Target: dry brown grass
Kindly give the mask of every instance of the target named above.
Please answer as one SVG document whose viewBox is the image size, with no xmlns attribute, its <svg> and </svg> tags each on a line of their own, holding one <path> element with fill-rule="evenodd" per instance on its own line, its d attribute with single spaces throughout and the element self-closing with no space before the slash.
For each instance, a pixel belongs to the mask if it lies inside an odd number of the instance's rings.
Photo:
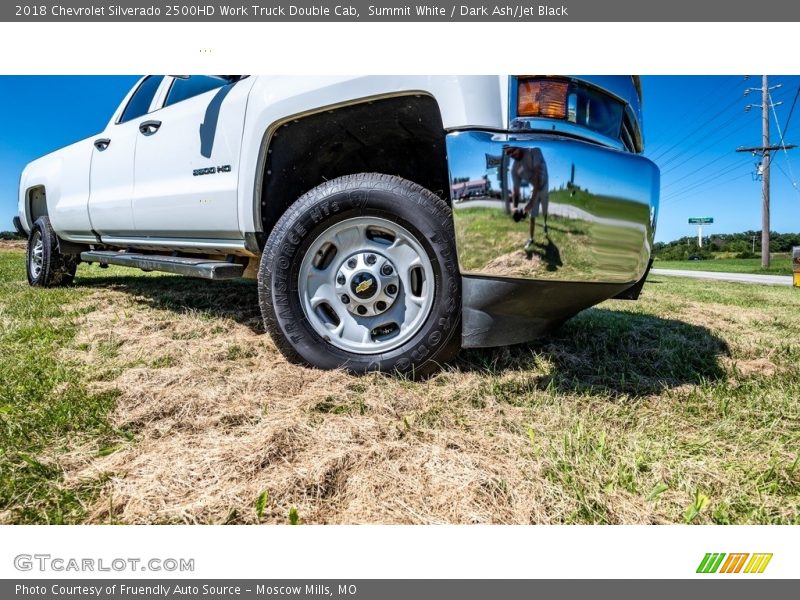
<svg viewBox="0 0 800 600">
<path fill-rule="evenodd" d="M 542 520 L 531 513 L 545 491 L 534 485 L 519 485 L 511 492 L 507 478 L 519 470 L 516 455 L 526 452 L 526 438 L 502 423 L 510 409 L 496 404 L 480 408 L 481 421 L 465 429 L 460 407 L 439 416 L 438 411 L 453 398 L 476 392 L 478 376 L 440 377 L 423 384 L 409 384 L 378 375 L 358 379 L 339 372 L 323 372 L 287 364 L 268 337 L 241 323 L 211 321 L 194 314 L 184 315 L 143 309 L 122 292 L 97 292 L 91 300 L 98 308 L 87 316 L 80 341 L 90 348 L 85 358 L 94 363 L 105 361 L 123 368 L 117 377 L 95 385 L 122 390 L 113 424 L 136 432 L 136 442 L 105 457 L 96 457 L 91 448 L 78 449 L 64 461 L 74 481 L 114 473 L 89 520 L 106 522 L 111 510 L 115 519 L 131 522 L 255 520 L 253 502 L 264 489 L 272 499 L 262 519 L 284 522 L 292 505 L 306 522 L 493 522 Z M 107 356 L 109 346 L 118 349 L 113 357 Z"/>
<path fill-rule="evenodd" d="M 0 250 L 25 250 L 27 246 L 26 240 L 0 240 Z"/>
<path fill-rule="evenodd" d="M 131 434 L 131 440 L 101 452 L 96 445 L 85 445 L 55 459 L 65 471 L 68 487 L 102 481 L 102 492 L 88 511 L 88 522 L 163 523 L 285 522 L 293 506 L 304 523 L 552 523 L 575 522 L 658 523 L 679 521 L 698 490 L 712 497 L 712 505 L 698 520 L 792 521 L 798 519 L 797 470 L 788 469 L 795 455 L 797 400 L 790 401 L 765 431 L 742 430 L 747 411 L 767 411 L 765 406 L 746 406 L 733 389 L 763 376 L 794 368 L 790 385 L 797 385 L 796 354 L 764 355 L 764 336 L 742 329 L 754 319 L 721 302 L 687 302 L 679 292 L 648 293 L 639 304 L 613 302 L 573 323 L 565 332 L 537 346 L 464 353 L 456 365 L 423 382 L 411 382 L 377 374 L 358 378 L 339 372 L 323 372 L 288 364 L 260 328 L 252 287 L 232 288 L 161 278 L 130 278 L 118 287 L 113 277 L 102 281 L 87 301 L 96 309 L 82 317 L 76 353 L 103 374 L 92 385 L 99 390 L 119 390 L 113 425 Z M 778 468 L 779 491 L 754 495 L 743 469 L 763 473 Z M 265 490 L 269 499 L 259 519 L 254 505 Z M 725 409 L 720 408 L 720 392 L 730 399 Z M 779 340 L 780 325 L 767 338 Z"/>
<path fill-rule="evenodd" d="M 487 274 L 504 277 L 530 277 L 535 276 L 542 267 L 542 260 L 538 255 L 534 254 L 528 255 L 521 249 L 513 252 L 496 257 L 487 263 L 481 272 Z M 523 239 L 519 246 L 524 246 L 525 242 L 524 236 L 519 236 Z"/>
</svg>

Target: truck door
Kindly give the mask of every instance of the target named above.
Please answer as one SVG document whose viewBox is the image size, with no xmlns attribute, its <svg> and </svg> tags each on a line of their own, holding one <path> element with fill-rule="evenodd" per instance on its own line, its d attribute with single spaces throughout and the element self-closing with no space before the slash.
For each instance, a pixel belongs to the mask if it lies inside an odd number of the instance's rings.
<svg viewBox="0 0 800 600">
<path fill-rule="evenodd" d="M 90 169 L 89 215 L 92 229 L 102 236 L 129 236 L 135 233 L 132 202 L 134 187 L 134 158 L 136 142 L 139 136 L 139 123 L 148 113 L 163 76 L 149 76 L 142 79 L 122 110 L 104 132 L 94 139 Z"/>
<path fill-rule="evenodd" d="M 241 239 L 238 222 L 237 197 L 238 170 L 247 98 L 254 78 L 237 79 L 224 76 L 190 76 L 173 78 L 163 101 L 163 107 L 153 113 L 138 136 L 134 166 L 133 214 L 138 236 L 190 239 Z"/>
</svg>

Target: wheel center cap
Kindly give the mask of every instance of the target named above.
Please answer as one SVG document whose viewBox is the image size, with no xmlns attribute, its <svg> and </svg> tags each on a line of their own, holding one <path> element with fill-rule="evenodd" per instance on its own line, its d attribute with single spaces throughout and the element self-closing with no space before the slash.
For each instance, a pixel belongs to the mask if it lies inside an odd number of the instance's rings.
<svg viewBox="0 0 800 600">
<path fill-rule="evenodd" d="M 358 298 L 363 300 L 368 299 L 375 295 L 378 287 L 376 279 L 371 273 L 365 272 L 359 272 L 351 280 L 350 286 L 353 294 Z"/>
</svg>

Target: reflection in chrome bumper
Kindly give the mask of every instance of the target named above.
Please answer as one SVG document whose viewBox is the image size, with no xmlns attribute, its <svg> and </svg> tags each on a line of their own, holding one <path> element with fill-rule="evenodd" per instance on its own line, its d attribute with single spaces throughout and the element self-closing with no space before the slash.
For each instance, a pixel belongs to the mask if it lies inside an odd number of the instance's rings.
<svg viewBox="0 0 800 600">
<path fill-rule="evenodd" d="M 450 133 L 446 139 L 459 265 L 465 275 L 541 280 L 622 284 L 636 282 L 643 276 L 649 262 L 658 206 L 659 170 L 651 161 L 640 156 L 560 136 L 541 134 L 498 134 L 476 131 Z"/>
</svg>

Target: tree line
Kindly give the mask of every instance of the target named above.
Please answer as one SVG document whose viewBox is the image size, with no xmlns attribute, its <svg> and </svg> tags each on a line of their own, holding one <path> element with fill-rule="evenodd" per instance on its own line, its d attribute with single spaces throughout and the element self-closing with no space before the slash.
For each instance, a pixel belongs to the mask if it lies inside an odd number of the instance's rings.
<svg viewBox="0 0 800 600">
<path fill-rule="evenodd" d="M 654 246 L 654 256 L 663 260 L 685 260 L 692 256 L 699 256 L 705 258 L 710 258 L 714 252 L 723 252 L 735 254 L 736 258 L 753 258 L 760 255 L 761 231 L 746 231 L 741 233 L 727 234 L 716 234 L 703 237 L 703 248 L 698 248 L 697 236 L 687 236 L 668 242 L 656 242 Z M 800 233 L 784 233 L 770 232 L 770 253 L 791 252 L 793 246 L 800 246 Z M 752 249 L 755 244 L 755 253 Z"/>
</svg>

